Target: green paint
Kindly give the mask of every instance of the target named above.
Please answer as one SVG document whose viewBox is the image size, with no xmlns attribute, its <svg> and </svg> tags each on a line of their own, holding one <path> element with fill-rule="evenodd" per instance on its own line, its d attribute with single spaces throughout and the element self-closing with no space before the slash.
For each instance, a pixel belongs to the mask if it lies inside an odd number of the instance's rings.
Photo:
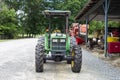
<svg viewBox="0 0 120 80">
<path fill-rule="evenodd" d="M 48 35 L 50 34 L 46 33 L 45 36 L 45 49 L 47 53 L 52 50 L 52 46 L 53 48 L 52 44 L 52 40 L 53 38 L 58 39 L 66 39 L 66 47 L 65 45 L 66 49 L 66 55 L 69 55 L 70 49 L 70 38 L 67 34 L 67 37 L 66 34 L 63 34 L 61 33 L 62 36 L 56 36 L 56 33 L 51 34 L 50 44 L 50 48 L 49 50 L 48 41 Z M 61 47 L 63 46 L 58 46 Z M 58 51 L 60 51 L 59 49 Z"/>
<path fill-rule="evenodd" d="M 45 50 L 49 51 L 47 50 L 49 50 L 48 45 L 48 35 L 50 34 L 46 33 L 45 34 Z"/>
<path fill-rule="evenodd" d="M 70 49 L 70 36 L 67 35 L 67 36 L 66 40 L 67 38 L 66 43 L 66 54 L 69 55 Z"/>
</svg>

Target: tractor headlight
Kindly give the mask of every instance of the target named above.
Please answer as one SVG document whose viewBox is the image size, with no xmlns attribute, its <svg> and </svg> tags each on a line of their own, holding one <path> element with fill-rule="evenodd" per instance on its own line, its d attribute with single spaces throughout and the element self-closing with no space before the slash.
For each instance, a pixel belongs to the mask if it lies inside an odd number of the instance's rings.
<svg viewBox="0 0 120 80">
<path fill-rule="evenodd" d="M 65 42 L 65 39 L 60 39 L 60 42 Z"/>
<path fill-rule="evenodd" d="M 56 39 L 51 40 L 54 42 L 58 42 L 58 40 Z"/>
</svg>

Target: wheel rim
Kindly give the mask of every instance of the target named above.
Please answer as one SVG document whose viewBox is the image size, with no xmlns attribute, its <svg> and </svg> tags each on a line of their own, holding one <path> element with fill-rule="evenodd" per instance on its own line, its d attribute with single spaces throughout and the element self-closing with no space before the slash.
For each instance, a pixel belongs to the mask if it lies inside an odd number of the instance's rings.
<svg viewBox="0 0 120 80">
<path fill-rule="evenodd" d="M 71 66 L 74 67 L 75 61 L 74 63 L 74 59 L 73 61 L 72 59 Z M 72 52 L 72 57 L 74 57 L 75 53 L 73 49 Z"/>
</svg>

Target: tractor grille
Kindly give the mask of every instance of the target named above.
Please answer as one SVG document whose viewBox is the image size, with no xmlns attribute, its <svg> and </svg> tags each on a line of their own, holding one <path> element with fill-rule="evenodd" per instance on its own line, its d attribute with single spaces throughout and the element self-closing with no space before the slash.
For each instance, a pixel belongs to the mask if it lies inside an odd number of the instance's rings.
<svg viewBox="0 0 120 80">
<path fill-rule="evenodd" d="M 53 38 L 52 41 L 52 50 L 66 50 L 66 39 L 64 38 L 61 39 L 57 38 Z"/>
</svg>

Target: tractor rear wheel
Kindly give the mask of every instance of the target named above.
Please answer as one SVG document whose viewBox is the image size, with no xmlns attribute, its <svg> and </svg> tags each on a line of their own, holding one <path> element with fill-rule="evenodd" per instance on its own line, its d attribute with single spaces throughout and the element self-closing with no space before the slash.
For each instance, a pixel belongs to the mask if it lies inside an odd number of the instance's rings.
<svg viewBox="0 0 120 80">
<path fill-rule="evenodd" d="M 38 39 L 38 43 L 36 44 L 40 44 L 43 45 L 44 48 L 45 46 L 44 47 L 45 42 L 44 44 L 45 38 L 42 36 Z M 46 63 L 46 60 L 44 58 L 44 63 Z M 45 57 L 45 54 L 44 55 Z"/>
<path fill-rule="evenodd" d="M 39 40 L 39 41 L 36 46 L 35 57 L 35 62 L 36 72 L 43 72 L 43 68 L 44 60 L 44 50 L 45 52 L 44 45 L 44 39 L 41 37 Z"/>
<path fill-rule="evenodd" d="M 71 37 L 70 42 L 70 48 L 72 49 L 73 46 L 77 45 L 77 43 L 75 37 Z"/>
<path fill-rule="evenodd" d="M 45 43 L 44 42 L 45 40 L 43 36 L 42 36 L 38 39 L 37 44 L 38 44 L 42 45 L 43 47 Z"/>
<path fill-rule="evenodd" d="M 73 47 L 72 52 L 73 53 L 71 53 L 74 58 L 74 60 L 72 60 L 71 64 L 71 68 L 73 72 L 78 73 L 80 72 L 82 63 L 82 54 L 81 47 L 77 45 Z"/>
<path fill-rule="evenodd" d="M 71 37 L 70 42 L 70 56 L 72 51 L 73 46 L 76 46 L 77 45 L 76 40 L 74 37 Z M 67 60 L 67 64 L 71 64 L 71 60 Z"/>
</svg>

